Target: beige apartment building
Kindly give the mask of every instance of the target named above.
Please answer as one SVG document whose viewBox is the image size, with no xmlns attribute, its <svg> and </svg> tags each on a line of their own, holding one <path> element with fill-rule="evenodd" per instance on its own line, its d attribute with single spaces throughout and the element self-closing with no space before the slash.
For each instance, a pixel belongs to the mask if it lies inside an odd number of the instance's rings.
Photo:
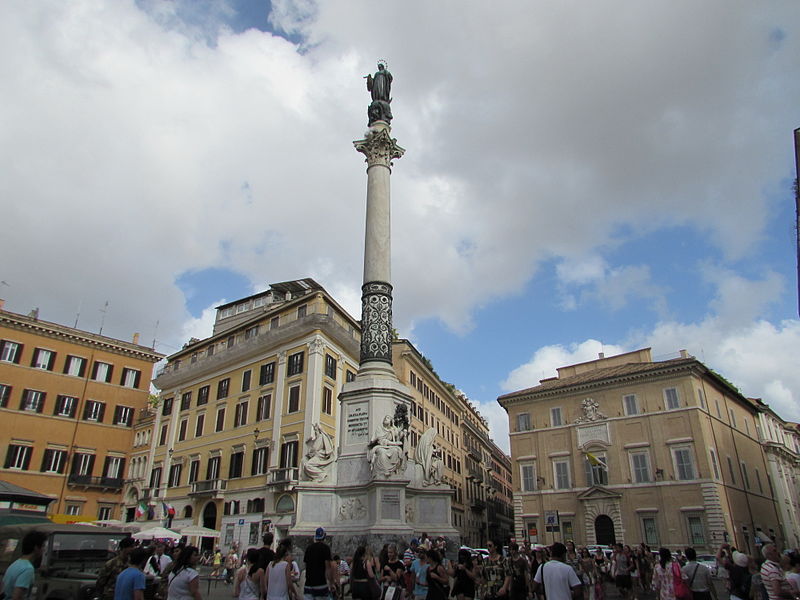
<svg viewBox="0 0 800 600">
<path fill-rule="evenodd" d="M 0 436 L 3 458 L 0 480 L 41 493 L 53 499 L 49 506 L 50 518 L 60 522 L 121 518 L 123 480 L 133 436 L 132 428 L 136 415 L 147 407 L 153 365 L 163 356 L 138 343 L 138 334 L 133 336 L 133 342 L 127 342 L 39 319 L 38 310 L 22 315 L 3 310 L 0 302 Z"/>
<path fill-rule="evenodd" d="M 234 543 L 246 547 L 257 543 L 265 530 L 272 529 L 279 539 L 287 535 L 295 522 L 298 484 L 306 479 L 302 463 L 317 425 L 338 446 L 338 398 L 342 385 L 354 378 L 358 370 L 360 326 L 314 279 L 304 279 L 271 285 L 269 290 L 218 307 L 212 336 L 202 340 L 192 340 L 170 357 L 153 382 L 161 390 L 159 407 L 136 418 L 128 483 L 125 491 L 127 518 L 166 524 L 176 529 L 194 524 L 222 531 L 218 544 L 225 549 Z M 393 363 L 398 379 L 411 389 L 410 453 L 423 433 L 433 427 L 436 431 L 435 445 L 442 451 L 443 480 L 453 488 L 452 523 L 467 538 L 469 508 L 465 503 L 464 447 L 461 429 L 467 402 L 455 394 L 452 386 L 441 381 L 427 360 L 405 339 L 393 343 Z"/>
<path fill-rule="evenodd" d="M 555 539 L 573 539 L 577 544 L 645 543 L 653 547 L 681 548 L 689 545 L 710 552 L 724 542 L 753 551 L 758 530 L 785 542 L 770 483 L 769 468 L 759 437 L 759 408 L 728 382 L 684 351 L 672 360 L 653 361 L 649 348 L 560 368 L 557 377 L 542 380 L 538 386 L 501 396 L 498 400 L 509 415 L 515 503 L 515 529 L 521 537 L 548 544 Z"/>
</svg>

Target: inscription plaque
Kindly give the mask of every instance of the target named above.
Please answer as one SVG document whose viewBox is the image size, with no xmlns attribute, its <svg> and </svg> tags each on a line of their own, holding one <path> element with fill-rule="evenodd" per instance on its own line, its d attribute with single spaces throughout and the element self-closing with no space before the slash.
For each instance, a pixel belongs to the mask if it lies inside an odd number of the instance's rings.
<svg viewBox="0 0 800 600">
<path fill-rule="evenodd" d="M 607 423 L 602 423 L 602 424 L 578 427 L 577 430 L 578 446 L 584 446 L 587 442 L 594 441 L 604 442 L 608 444 L 610 443 L 610 437 Z"/>
<path fill-rule="evenodd" d="M 369 411 L 366 403 L 363 403 L 355 405 L 351 405 L 348 409 L 346 417 L 346 441 L 347 445 L 351 445 L 369 442 Z"/>
<path fill-rule="evenodd" d="M 381 518 L 386 519 L 400 519 L 400 492 L 396 491 L 384 491 L 381 496 Z"/>
</svg>

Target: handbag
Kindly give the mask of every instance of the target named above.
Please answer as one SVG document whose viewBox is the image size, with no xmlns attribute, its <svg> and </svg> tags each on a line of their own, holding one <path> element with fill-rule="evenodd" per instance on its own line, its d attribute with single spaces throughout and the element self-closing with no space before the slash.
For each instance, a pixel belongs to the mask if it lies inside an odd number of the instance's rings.
<svg viewBox="0 0 800 600">
<path fill-rule="evenodd" d="M 683 581 L 680 567 L 677 562 L 673 562 L 672 564 L 673 586 L 676 599 L 681 600 L 692 600 L 692 593 L 690 588 L 685 581 Z"/>
</svg>

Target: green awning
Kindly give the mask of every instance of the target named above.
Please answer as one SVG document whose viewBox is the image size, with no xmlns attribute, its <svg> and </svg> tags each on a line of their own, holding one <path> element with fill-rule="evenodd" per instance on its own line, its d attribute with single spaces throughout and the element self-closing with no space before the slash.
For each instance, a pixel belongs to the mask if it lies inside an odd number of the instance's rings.
<svg viewBox="0 0 800 600">
<path fill-rule="evenodd" d="M 11 514 L 0 514 L 0 526 L 13 525 L 51 523 L 52 521 L 45 516 L 41 515 L 33 515 Z"/>
</svg>

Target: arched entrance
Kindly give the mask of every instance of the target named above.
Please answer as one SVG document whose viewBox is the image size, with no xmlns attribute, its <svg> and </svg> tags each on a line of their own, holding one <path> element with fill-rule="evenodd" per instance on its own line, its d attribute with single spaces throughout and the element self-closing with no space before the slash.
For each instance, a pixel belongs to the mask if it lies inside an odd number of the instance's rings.
<svg viewBox="0 0 800 600">
<path fill-rule="evenodd" d="M 595 531 L 596 543 L 602 545 L 611 545 L 616 543 L 614 524 L 611 518 L 605 514 L 601 514 L 596 517 L 594 525 Z"/>
<path fill-rule="evenodd" d="M 208 502 L 203 510 L 202 519 L 203 527 L 211 529 L 216 529 L 217 513 L 217 509 L 214 502 Z M 214 551 L 214 538 L 206 537 L 201 538 L 201 551 L 209 550 Z"/>
</svg>

